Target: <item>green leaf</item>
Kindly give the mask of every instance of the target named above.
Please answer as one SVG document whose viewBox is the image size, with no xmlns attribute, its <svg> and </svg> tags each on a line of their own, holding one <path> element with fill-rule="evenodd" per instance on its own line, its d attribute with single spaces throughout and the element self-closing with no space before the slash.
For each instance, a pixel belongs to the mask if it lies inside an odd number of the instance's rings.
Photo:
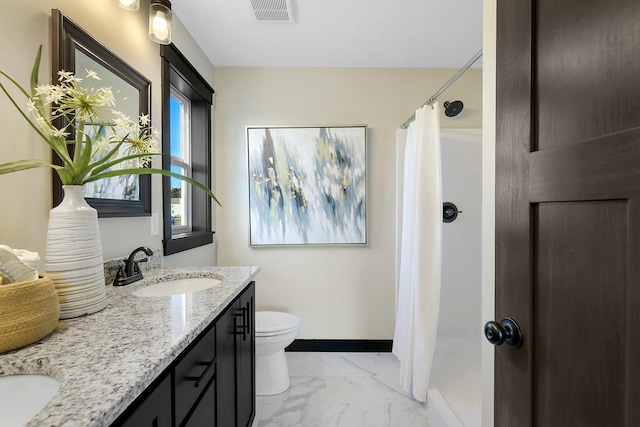
<svg viewBox="0 0 640 427">
<path fill-rule="evenodd" d="M 70 156 L 69 157 L 69 152 L 67 146 L 67 141 L 62 137 L 52 137 L 52 142 L 47 141 L 51 147 L 61 159 L 65 165 L 72 166 L 72 160 Z"/>
<path fill-rule="evenodd" d="M 152 156 L 156 155 L 160 155 L 163 153 L 136 153 L 138 154 L 133 154 L 121 157 L 115 158 L 115 159 L 103 164 L 102 166 L 93 168 L 91 175 L 96 175 L 107 169 L 108 169 L 124 161 L 139 158 L 143 158 Z M 97 160 L 93 165 L 97 164 L 98 162 L 103 163 Z"/>
<path fill-rule="evenodd" d="M 46 137 L 33 123 L 30 119 L 24 112 L 20 106 L 19 107 L 15 100 L 9 93 L 5 87 L 1 82 L 0 85 L 0 89 L 6 94 L 10 101 L 16 108 L 18 111 L 38 134 L 46 141 L 49 142 Z M 24 92 L 26 97 L 29 98 L 29 95 L 16 82 L 0 70 L 0 74 L 2 74 L 6 77 L 13 83 L 22 91 Z"/>
<path fill-rule="evenodd" d="M 31 97 L 35 97 L 35 89 L 38 84 L 38 76 L 40 64 L 42 49 L 42 45 L 40 45 L 35 59 L 31 74 L 30 82 L 31 88 Z"/>
<path fill-rule="evenodd" d="M 110 167 L 114 165 L 112 164 L 108 165 L 110 166 L 97 168 L 100 165 L 104 163 L 113 158 L 113 156 L 119 152 L 119 147 L 125 142 L 122 140 L 118 142 L 117 141 L 116 145 L 103 156 L 97 160 L 90 164 L 90 169 L 94 170 L 93 174 L 100 172 L 102 170 L 108 169 Z M 120 161 L 117 161 L 113 164 L 116 164 Z"/>
<path fill-rule="evenodd" d="M 18 88 L 25 96 L 26 97 L 30 97 L 28 92 L 16 81 L 4 72 L 0 70 L 0 75 L 2 75 L 6 78 Z"/>
<path fill-rule="evenodd" d="M 87 169 L 91 159 L 92 149 L 92 141 L 90 137 L 83 132 L 85 138 L 81 138 L 85 141 L 81 143 L 84 145 L 84 148 L 81 150 L 82 154 L 79 160 L 77 168 L 78 171 L 87 171 L 83 175 L 89 172 L 90 169 Z M 77 133 L 81 133 L 78 130 Z"/>
<path fill-rule="evenodd" d="M 61 159 L 65 165 L 71 165 L 72 160 L 67 150 L 64 138 L 57 138 L 52 136 L 50 140 L 35 124 L 17 103 L 14 98 L 10 95 L 4 85 L 0 84 L 0 88 L 7 96 L 11 102 L 28 123 L 45 141 Z M 23 93 L 25 97 L 32 99 L 35 102 L 37 111 L 42 118 L 46 120 L 46 115 L 42 101 L 39 97 L 35 97 L 35 89 L 38 84 L 38 72 L 40 64 L 42 45 L 40 45 L 34 63 L 31 74 L 31 95 L 15 80 L 5 73 L 0 70 L 0 74 L 6 78 Z"/>
<path fill-rule="evenodd" d="M 4 174 L 30 169 L 42 167 L 49 167 L 55 169 L 60 169 L 62 166 L 55 165 L 45 162 L 41 160 L 33 159 L 29 159 L 25 160 L 22 160 L 6 163 L 0 165 L 0 174 Z"/>
<path fill-rule="evenodd" d="M 73 160 L 74 168 L 78 169 L 78 167 L 81 162 L 81 158 L 83 142 L 83 137 L 84 133 L 83 130 L 85 127 L 85 120 L 78 120 L 76 126 L 75 144 L 74 149 Z"/>
<path fill-rule="evenodd" d="M 65 147 L 64 149 L 60 149 L 59 145 L 53 137 L 51 142 L 30 119 L 18 105 L 14 98 L 10 95 L 4 85 L 0 83 L 0 89 L 6 94 L 10 101 L 16 108 L 21 116 L 22 115 L 29 125 L 35 130 L 37 134 L 41 136 L 45 141 L 59 156 L 67 165 L 71 160 Z M 28 98 L 28 95 L 15 81 L 2 72 L 0 70 L 0 73 L 7 77 L 8 79 L 24 92 Z"/>
<path fill-rule="evenodd" d="M 64 168 L 59 168 L 61 169 L 56 169 L 56 171 L 63 185 L 72 185 L 74 182 L 74 178 L 73 174 L 68 171 L 68 170 Z"/>
<path fill-rule="evenodd" d="M 203 190 L 220 206 L 222 206 L 217 198 L 211 190 L 199 182 L 195 180 L 173 172 L 162 169 L 152 168 L 134 168 L 132 169 L 125 169 L 105 172 L 91 176 L 84 181 L 87 182 L 91 182 L 100 179 L 110 177 L 126 175 L 158 174 L 175 178 L 182 180 Z"/>
</svg>

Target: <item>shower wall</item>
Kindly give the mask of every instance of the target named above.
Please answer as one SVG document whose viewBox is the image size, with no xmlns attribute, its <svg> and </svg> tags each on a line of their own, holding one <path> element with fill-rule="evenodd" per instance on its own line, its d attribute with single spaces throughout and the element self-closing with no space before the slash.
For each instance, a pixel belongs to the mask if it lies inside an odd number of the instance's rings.
<svg viewBox="0 0 640 427">
<path fill-rule="evenodd" d="M 466 427 L 480 426 L 481 378 L 481 343 L 482 335 L 481 300 L 481 221 L 482 201 L 481 197 L 482 171 L 482 129 L 443 129 L 441 133 L 443 188 L 443 202 L 454 202 L 461 212 L 454 222 L 443 224 L 442 273 L 441 299 L 438 329 L 429 396 L 427 406 L 434 427 L 462 425 Z"/>
</svg>

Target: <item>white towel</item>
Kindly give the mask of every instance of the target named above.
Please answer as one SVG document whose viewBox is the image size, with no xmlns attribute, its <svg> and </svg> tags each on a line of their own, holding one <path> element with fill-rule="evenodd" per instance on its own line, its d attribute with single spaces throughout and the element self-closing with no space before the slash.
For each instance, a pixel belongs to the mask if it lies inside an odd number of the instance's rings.
<svg viewBox="0 0 640 427">
<path fill-rule="evenodd" d="M 14 282 L 38 279 L 39 275 L 37 270 L 40 263 L 40 258 L 39 253 L 21 249 L 13 249 L 8 246 L 0 244 L 0 251 L 4 251 L 4 255 L 0 260 L 0 273 L 3 277 L 3 284 L 8 284 Z"/>
</svg>

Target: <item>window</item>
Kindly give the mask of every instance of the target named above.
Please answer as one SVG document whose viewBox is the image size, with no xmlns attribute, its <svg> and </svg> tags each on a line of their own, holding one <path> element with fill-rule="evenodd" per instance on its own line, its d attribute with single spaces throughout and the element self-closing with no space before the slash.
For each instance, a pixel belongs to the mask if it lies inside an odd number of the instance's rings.
<svg viewBox="0 0 640 427">
<path fill-rule="evenodd" d="M 192 176 L 191 159 L 190 155 L 191 149 L 191 137 L 190 128 L 191 106 L 190 100 L 176 89 L 171 86 L 170 95 L 170 143 L 171 171 L 190 177 Z M 191 186 L 180 179 L 170 178 L 171 186 L 170 190 L 171 204 L 171 220 L 172 234 L 186 233 L 192 231 L 191 224 Z"/>
<path fill-rule="evenodd" d="M 163 168 L 183 174 L 211 187 L 211 107 L 214 91 L 179 51 L 172 45 L 161 45 L 162 67 L 162 151 L 168 155 L 163 156 Z M 202 191 L 180 180 L 163 176 L 164 254 L 168 255 L 208 244 L 213 242 L 211 199 Z"/>
</svg>

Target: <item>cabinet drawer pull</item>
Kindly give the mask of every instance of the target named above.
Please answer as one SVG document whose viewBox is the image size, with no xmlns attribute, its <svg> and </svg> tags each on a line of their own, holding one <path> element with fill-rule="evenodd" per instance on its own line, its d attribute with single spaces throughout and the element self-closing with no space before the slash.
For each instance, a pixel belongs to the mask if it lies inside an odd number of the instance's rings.
<svg viewBox="0 0 640 427">
<path fill-rule="evenodd" d="M 198 377 L 186 377 L 185 379 L 188 381 L 195 381 L 194 387 L 197 388 L 201 385 L 200 384 L 201 380 L 206 376 L 209 370 L 212 366 L 215 366 L 215 359 L 209 362 L 196 362 L 195 365 L 202 366 L 206 366 L 206 367 L 202 374 Z M 215 372 L 214 375 L 215 377 Z"/>
</svg>

